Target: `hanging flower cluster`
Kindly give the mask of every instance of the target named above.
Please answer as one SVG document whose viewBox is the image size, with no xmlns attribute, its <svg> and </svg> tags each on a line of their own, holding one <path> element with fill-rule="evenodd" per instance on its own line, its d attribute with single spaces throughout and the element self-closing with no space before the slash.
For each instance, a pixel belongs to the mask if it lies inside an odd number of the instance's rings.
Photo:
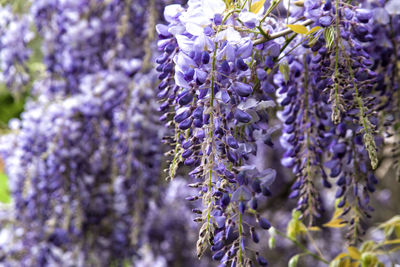
<svg viewBox="0 0 400 267">
<path fill-rule="evenodd" d="M 155 197 L 160 172 L 162 149 L 160 149 L 162 133 L 156 114 L 156 101 L 152 89 L 155 85 L 156 73 L 148 69 L 141 71 L 145 60 L 152 59 L 139 44 L 143 38 L 134 38 L 138 35 L 150 38 L 151 19 L 156 20 L 157 9 L 154 0 L 149 13 L 143 11 L 148 4 L 143 1 L 101 1 L 95 4 L 90 1 L 34 1 L 31 7 L 31 14 L 37 26 L 38 33 L 42 38 L 42 52 L 44 57 L 45 71 L 35 82 L 32 92 L 35 98 L 28 101 L 20 120 L 15 120 L 10 124 L 12 132 L 2 139 L 2 156 L 9 179 L 15 210 L 14 238 L 20 241 L 16 245 L 0 247 L 5 256 L 1 261 L 12 266 L 19 264 L 26 266 L 94 266 L 121 264 L 136 257 L 143 238 L 142 232 L 149 207 L 149 200 Z"/>
<path fill-rule="evenodd" d="M 5 84 L 14 93 L 21 93 L 22 87 L 29 82 L 29 70 L 26 65 L 27 61 L 28 61 L 32 51 L 28 46 L 30 41 L 32 41 L 34 35 L 30 28 L 31 21 L 30 16 L 23 14 L 14 14 L 9 6 L 4 7 L 0 7 L 0 68 L 1 72 L 0 77 L 0 81 Z"/>
<path fill-rule="evenodd" d="M 396 68 L 379 67 L 383 52 L 387 53 L 385 63 L 390 59 L 389 52 L 374 47 L 379 34 L 383 36 L 394 45 L 398 34 L 393 25 L 384 31 L 378 30 L 380 24 L 375 24 L 374 12 L 378 11 L 389 20 L 390 16 L 380 3 L 351 5 L 343 1 L 296 1 L 286 6 L 288 14 L 280 17 L 273 14 L 280 1 L 271 1 L 268 6 L 262 0 L 252 4 L 245 1 L 205 1 L 189 0 L 187 8 L 177 5 L 167 6 L 163 14 L 168 24 L 156 25 L 159 38 L 158 47 L 163 53 L 157 60 L 160 83 L 158 96 L 162 102 L 159 109 L 163 114 L 160 118 L 172 132 L 165 140 L 173 145 L 168 173 L 171 179 L 175 176 L 179 163 L 191 167 L 190 175 L 198 180 L 190 186 L 199 188 L 199 193 L 188 200 L 202 200 L 203 206 L 195 220 L 201 224 L 197 248 L 199 258 L 209 245 L 214 254 L 212 258 L 224 264 L 247 266 L 255 259 L 262 266 L 268 262 L 257 252 L 253 255 L 249 240 L 258 243 L 258 227 L 267 229 L 271 226 L 256 209 L 271 193 L 269 188 L 276 175 L 274 169 L 258 170 L 254 165 L 254 156 L 260 148 L 256 139 L 263 139 L 266 144 L 271 144 L 271 128 L 268 124 L 270 110 L 279 104 L 278 117 L 283 124 L 280 142 L 285 151 L 281 161 L 283 166 L 291 168 L 296 178 L 289 198 L 298 198 L 297 209 L 312 225 L 325 209 L 321 193 L 322 188 L 336 188 L 337 208 L 342 209 L 341 216 L 349 228 L 348 239 L 355 245 L 365 231 L 365 218 L 371 217 L 370 195 L 378 181 L 373 171 L 378 166 L 379 146 L 384 142 L 380 128 L 395 120 L 392 116 L 385 119 L 378 113 L 398 111 L 398 106 L 379 95 L 390 97 L 398 93 L 398 80 L 393 80 L 399 72 Z M 387 71 L 392 71 L 392 88 L 382 83 Z M 398 56 L 393 56 L 393 64 L 397 64 Z"/>
</svg>

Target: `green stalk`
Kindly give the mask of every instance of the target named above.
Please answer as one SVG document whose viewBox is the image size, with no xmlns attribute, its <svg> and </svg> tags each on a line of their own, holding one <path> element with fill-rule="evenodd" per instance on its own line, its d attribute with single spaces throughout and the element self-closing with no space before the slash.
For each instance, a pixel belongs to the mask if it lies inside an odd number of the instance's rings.
<svg viewBox="0 0 400 267">
<path fill-rule="evenodd" d="M 296 245 L 299 248 L 304 251 L 304 253 L 311 256 L 317 260 L 318 260 L 326 264 L 329 264 L 329 261 L 328 261 L 324 258 L 312 252 L 308 249 L 302 244 L 298 241 L 289 237 L 285 234 L 276 229 L 274 229 L 277 234 L 286 239 L 290 241 Z"/>
</svg>

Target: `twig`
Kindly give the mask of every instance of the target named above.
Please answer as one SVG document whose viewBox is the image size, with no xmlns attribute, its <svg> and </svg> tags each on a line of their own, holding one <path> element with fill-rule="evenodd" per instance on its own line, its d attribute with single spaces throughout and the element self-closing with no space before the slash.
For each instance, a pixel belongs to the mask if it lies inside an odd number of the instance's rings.
<svg viewBox="0 0 400 267">
<path fill-rule="evenodd" d="M 288 28 L 284 30 L 283 30 L 267 36 L 263 36 L 260 38 L 255 40 L 253 43 L 255 45 L 261 44 L 270 40 L 278 38 L 286 35 L 294 31 Z M 306 26 L 310 25 L 315 22 L 314 21 L 310 19 L 308 19 L 298 25 Z"/>
<path fill-rule="evenodd" d="M 309 250 L 302 244 L 296 240 L 289 237 L 283 233 L 276 229 L 275 229 L 277 234 L 286 239 L 287 239 L 292 242 L 299 248 L 303 250 L 305 254 L 309 255 L 318 260 L 327 264 L 329 264 L 329 262 L 325 259 L 318 255 L 314 253 Z"/>
</svg>

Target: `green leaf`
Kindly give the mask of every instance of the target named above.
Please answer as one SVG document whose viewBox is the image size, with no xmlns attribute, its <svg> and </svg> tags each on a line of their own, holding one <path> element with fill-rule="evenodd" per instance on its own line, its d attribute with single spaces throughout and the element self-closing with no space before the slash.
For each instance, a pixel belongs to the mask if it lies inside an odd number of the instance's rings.
<svg viewBox="0 0 400 267">
<path fill-rule="evenodd" d="M 351 259 L 349 258 L 345 258 L 345 259 L 341 261 L 339 266 L 342 267 L 351 267 Z"/>
<path fill-rule="evenodd" d="M 361 266 L 363 267 L 376 266 L 376 265 L 378 262 L 378 258 L 373 253 L 367 252 L 368 253 L 363 253 L 361 257 Z"/>
<path fill-rule="evenodd" d="M 250 12 L 257 14 L 261 9 L 264 5 L 265 4 L 265 0 L 261 0 L 257 2 L 256 2 L 251 5 Z"/>
<path fill-rule="evenodd" d="M 9 190 L 8 185 L 8 180 L 7 176 L 3 173 L 0 173 L 0 202 L 5 203 L 10 203 L 11 199 Z"/>
<path fill-rule="evenodd" d="M 287 228 L 287 236 L 293 240 L 296 240 L 298 236 L 307 232 L 307 228 L 306 227 L 299 219 L 299 218 L 301 214 L 299 211 L 295 210 L 293 210 L 292 214 L 292 218 L 289 222 Z"/>
<path fill-rule="evenodd" d="M 400 238 L 400 225 L 397 225 L 395 228 L 396 237 L 399 238 Z"/>
<path fill-rule="evenodd" d="M 388 226 L 384 228 L 384 233 L 386 238 L 389 238 L 393 233 L 395 229 L 395 226 L 393 225 L 388 225 Z"/>
<path fill-rule="evenodd" d="M 276 240 L 274 236 L 271 236 L 268 241 L 268 245 L 270 249 L 274 249 L 276 246 Z"/>
<path fill-rule="evenodd" d="M 300 255 L 298 254 L 296 255 L 295 255 L 289 260 L 288 267 L 295 267 L 297 266 Z"/>
<path fill-rule="evenodd" d="M 335 257 L 334 261 L 339 261 L 343 258 L 348 256 L 348 254 L 346 253 L 341 253 Z"/>
<path fill-rule="evenodd" d="M 379 228 L 387 228 L 389 226 L 395 226 L 400 225 L 400 215 L 397 215 L 393 217 L 385 222 L 380 224 L 378 227 Z"/>
<path fill-rule="evenodd" d="M 336 208 L 331 220 L 323 225 L 325 227 L 336 228 L 340 228 L 345 226 L 347 224 L 343 223 L 345 222 L 340 216 L 348 205 L 347 202 L 344 207 L 340 208 Z M 336 202 L 335 206 L 337 207 L 337 203 L 341 200 L 338 199 Z"/>
<path fill-rule="evenodd" d="M 374 241 L 370 240 L 369 241 L 365 241 L 361 246 L 360 251 L 361 253 L 365 252 L 372 251 L 375 245 Z"/>
<path fill-rule="evenodd" d="M 224 0 L 225 3 L 227 7 L 230 7 L 232 5 L 232 1 L 234 0 Z"/>
<path fill-rule="evenodd" d="M 321 26 L 317 26 L 308 31 L 307 35 L 309 35 L 323 28 L 319 27 Z"/>
<path fill-rule="evenodd" d="M 340 259 L 336 259 L 332 261 L 331 261 L 329 265 L 329 267 L 339 267 L 340 265 L 341 260 Z"/>
<path fill-rule="evenodd" d="M 394 128 L 396 131 L 400 129 L 400 122 L 396 122 L 393 127 L 394 127 Z"/>
<path fill-rule="evenodd" d="M 309 31 L 308 30 L 305 26 L 301 25 L 288 24 L 287 26 L 294 32 L 300 34 L 308 34 Z"/>
<path fill-rule="evenodd" d="M 335 218 L 330 221 L 322 225 L 325 227 L 336 228 L 341 228 L 345 226 L 347 224 L 345 224 L 343 219 L 339 218 Z"/>
<path fill-rule="evenodd" d="M 383 243 L 385 245 L 396 244 L 400 244 L 400 239 L 395 239 L 393 240 L 388 240 Z"/>
<path fill-rule="evenodd" d="M 356 247 L 349 246 L 348 248 L 348 252 L 350 257 L 355 260 L 360 260 L 361 258 L 361 254 Z"/>
<path fill-rule="evenodd" d="M 299 220 L 299 219 L 302 214 L 300 211 L 296 210 L 292 210 L 292 219 L 295 220 Z"/>
<path fill-rule="evenodd" d="M 320 227 L 316 226 L 310 226 L 312 227 L 308 227 L 307 230 L 310 231 L 321 231 L 322 229 Z"/>
</svg>

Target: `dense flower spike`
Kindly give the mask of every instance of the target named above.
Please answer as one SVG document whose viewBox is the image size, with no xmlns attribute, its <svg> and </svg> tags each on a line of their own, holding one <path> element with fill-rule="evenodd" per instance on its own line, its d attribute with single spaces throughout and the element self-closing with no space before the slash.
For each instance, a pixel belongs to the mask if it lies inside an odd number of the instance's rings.
<svg viewBox="0 0 400 267">
<path fill-rule="evenodd" d="M 157 124 L 150 120 L 153 110 L 151 89 L 153 76 L 136 75 L 134 87 L 123 73 L 107 73 L 106 76 L 88 76 L 84 86 L 107 89 L 107 96 L 96 98 L 91 97 L 92 90 L 74 96 L 47 106 L 34 103 L 23 115 L 19 126 L 15 128 L 16 134 L 11 146 L 5 150 L 6 167 L 12 182 L 11 188 L 18 213 L 16 219 L 27 231 L 31 231 L 30 242 L 39 243 L 44 240 L 52 244 L 52 236 L 60 232 L 69 237 L 54 244 L 64 249 L 79 245 L 85 253 L 83 257 L 86 262 L 95 257 L 100 262 L 122 261 L 133 257 L 141 234 L 137 232 L 143 222 L 143 211 L 148 203 L 134 200 L 136 195 L 151 196 L 154 190 L 160 162 L 159 139 L 158 133 L 153 131 Z M 25 265 L 48 264 L 34 254 L 35 248 L 27 247 L 14 253 L 25 253 Z M 85 242 L 82 236 L 101 234 L 95 241 Z M 79 259 L 71 258 L 74 263 Z M 8 256 L 13 257 L 11 251 Z"/>
<path fill-rule="evenodd" d="M 149 200 L 154 198 L 161 164 L 162 149 L 160 149 L 162 133 L 157 119 L 154 92 L 156 73 L 143 68 L 152 57 L 137 44 L 144 38 L 152 38 L 151 20 L 156 20 L 156 3 L 150 6 L 150 17 L 143 11 L 147 4 L 142 1 L 104 1 L 92 7 L 90 1 L 60 2 L 54 6 L 54 1 L 34 1 L 31 8 L 39 33 L 43 38 L 42 48 L 46 69 L 42 79 L 36 79 L 33 92 L 37 99 L 29 100 L 20 121 L 11 122 L 13 133 L 3 139 L 2 154 L 10 181 L 10 185 L 16 211 L 15 218 L 18 222 L 14 229 L 25 234 L 17 237 L 23 246 L 0 247 L 7 257 L 1 258 L 5 265 L 17 263 L 29 266 L 84 266 L 88 264 L 96 266 L 117 264 L 134 259 L 144 237 L 142 231 L 149 206 Z"/>
<path fill-rule="evenodd" d="M 185 165 L 193 166 L 192 176 L 202 180 L 195 186 L 202 189 L 196 197 L 203 199 L 203 209 L 195 220 L 202 223 L 197 246 L 198 257 L 202 255 L 209 244 L 214 252 L 213 259 L 225 263 L 232 261 L 242 264 L 249 261 L 250 253 L 245 248 L 251 230 L 246 226 L 251 221 L 248 215 L 257 213 L 257 202 L 269 195 L 269 187 L 275 177 L 275 172 L 269 169 L 260 173 L 254 166 L 250 166 L 249 154 L 257 154 L 256 134 L 260 135 L 268 129 L 266 111 L 269 106 L 274 106 L 274 102 L 256 98 L 260 93 L 254 92 L 255 84 L 249 65 L 255 52 L 250 37 L 242 34 L 228 26 L 238 18 L 227 10 L 223 1 L 189 1 L 187 9 L 176 5 L 168 6 L 163 13 L 169 25 L 156 25 L 159 36 L 159 49 L 165 52 L 157 60 L 161 80 L 159 97 L 164 101 L 159 109 L 165 113 L 162 117 L 175 131 L 173 139 L 176 143 L 169 172 L 172 179 L 181 160 Z M 198 23 L 194 24 L 189 20 L 193 17 L 198 17 Z M 262 228 L 266 228 L 266 220 L 262 218 Z"/>
<path fill-rule="evenodd" d="M 31 16 L 24 14 L 14 14 L 12 11 L 10 5 L 5 7 L 0 7 L 0 62 L 0 67 L 1 71 L 0 77 L 0 81 L 6 84 L 7 87 L 11 89 L 13 93 L 22 93 L 22 87 L 28 83 L 29 79 L 29 71 L 26 64 L 31 54 L 31 50 L 28 46 L 29 42 L 33 39 L 34 35 L 30 29 L 30 24 Z"/>
<path fill-rule="evenodd" d="M 277 116 L 284 122 L 283 133 L 280 139 L 282 145 L 286 150 L 281 163 L 286 167 L 292 168 L 294 173 L 297 177 L 296 181 L 292 186 L 292 192 L 289 197 L 292 198 L 299 198 L 298 205 L 298 209 L 302 210 L 305 216 L 310 216 L 311 222 L 313 216 L 320 217 L 322 209 L 321 197 L 320 197 L 314 177 L 322 176 L 322 184 L 326 187 L 331 187 L 323 166 L 324 148 L 327 144 L 326 137 L 327 128 L 330 127 L 327 114 L 329 110 L 323 102 L 322 95 L 315 78 L 319 76 L 318 70 L 312 70 L 311 55 L 305 55 L 302 61 L 294 60 L 289 65 L 289 71 L 290 75 L 288 81 L 285 81 L 284 75 L 279 73 L 275 75 L 274 80 L 275 84 L 279 85 L 278 94 L 278 100 L 284 108 Z M 303 85 L 298 88 L 298 84 Z"/>
<path fill-rule="evenodd" d="M 284 130 L 287 134 L 281 137 L 284 146 L 288 148 L 282 163 L 293 168 L 294 173 L 304 170 L 309 174 L 305 177 L 316 177 L 315 173 L 310 175 L 309 164 L 317 167 L 324 186 L 330 188 L 331 184 L 327 178 L 338 178 L 336 196 L 340 199 L 339 208 L 347 207 L 345 214 L 350 209 L 354 210 L 350 228 L 357 232 L 363 232 L 360 225 L 361 217 L 370 217 L 369 192 L 373 192 L 377 181 L 372 172 L 378 165 L 376 142 L 382 139 L 375 135 L 379 122 L 375 113 L 379 104 L 377 96 L 377 73 L 371 69 L 373 62 L 365 47 L 373 40 L 371 28 L 372 13 L 367 10 L 349 6 L 339 0 L 335 3 L 314 1 L 304 1 L 304 7 L 299 11 L 323 28 L 323 33 L 314 35 L 308 42 L 301 41 L 304 48 L 309 48 L 314 54 L 303 52 L 303 64 L 295 59 L 291 62 L 289 71 L 294 77 L 285 81 L 282 74 L 278 74 L 277 81 L 281 84 L 283 95 L 279 96 L 284 110 L 281 117 L 285 125 Z M 298 178 L 292 189 L 291 197 L 299 197 L 298 208 L 303 209 L 311 205 L 316 216 L 320 205 L 313 181 L 308 181 L 304 178 Z M 297 79 L 300 79 L 303 89 L 293 86 Z M 297 157 L 297 153 L 302 152 L 302 145 L 307 157 Z M 354 209 L 347 205 L 348 198 L 352 199 Z M 302 123 L 306 133 L 299 133 Z M 299 166 L 295 165 L 296 160 L 303 164 Z M 352 239 L 360 233 L 351 234 Z M 303 96 L 298 97 L 298 91 L 302 92 Z M 323 162 L 326 157 L 331 160 Z M 313 155 L 310 162 L 309 154 Z M 325 149 L 329 145 L 329 152 Z M 296 73 L 302 73 L 296 77 Z"/>
</svg>

